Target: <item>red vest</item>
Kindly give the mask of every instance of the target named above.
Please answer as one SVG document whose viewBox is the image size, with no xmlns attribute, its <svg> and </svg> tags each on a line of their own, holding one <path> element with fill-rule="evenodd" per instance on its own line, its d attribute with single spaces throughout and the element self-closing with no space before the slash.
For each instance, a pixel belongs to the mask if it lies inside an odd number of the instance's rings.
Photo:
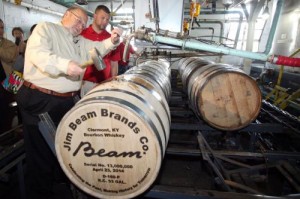
<svg viewBox="0 0 300 199">
<path fill-rule="evenodd" d="M 125 47 L 125 43 L 123 41 L 118 47 L 118 48 L 120 52 L 121 59 L 119 60 L 118 64 L 122 66 L 127 66 L 129 62 L 130 54 L 134 54 L 135 52 L 132 46 L 129 43 L 129 51 L 126 57 L 127 62 L 124 62 L 123 60 L 123 56 Z"/>
<path fill-rule="evenodd" d="M 117 49 L 112 51 L 106 55 L 103 59 L 105 64 L 106 64 L 106 68 L 102 71 L 98 71 L 93 65 L 87 67 L 84 75 L 83 80 L 85 80 L 90 81 L 95 83 L 99 83 L 111 77 L 111 66 L 110 61 L 117 61 L 121 60 L 120 53 L 118 49 L 117 47 Z M 111 34 L 104 30 L 100 33 L 99 34 L 94 31 L 91 25 L 89 27 L 82 31 L 81 35 L 85 38 L 86 38 L 93 41 L 101 41 L 110 38 Z"/>
</svg>

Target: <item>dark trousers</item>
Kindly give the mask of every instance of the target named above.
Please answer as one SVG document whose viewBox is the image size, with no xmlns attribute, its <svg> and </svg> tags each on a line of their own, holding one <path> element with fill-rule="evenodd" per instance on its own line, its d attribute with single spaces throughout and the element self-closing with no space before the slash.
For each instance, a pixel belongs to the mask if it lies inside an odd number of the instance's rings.
<svg viewBox="0 0 300 199">
<path fill-rule="evenodd" d="M 128 64 L 127 66 L 123 65 L 119 65 L 118 68 L 118 75 L 121 75 L 125 73 L 129 68 Z"/>
<path fill-rule="evenodd" d="M 53 193 L 53 188 L 56 183 L 67 180 L 60 167 L 56 158 L 44 139 L 38 127 L 39 119 L 39 114 L 48 112 L 55 125 L 57 126 L 64 114 L 74 106 L 74 101 L 73 97 L 59 97 L 43 93 L 39 91 L 22 86 L 18 92 L 16 99 L 22 115 L 26 157 L 26 175 L 25 180 L 27 188 L 27 198 L 32 199 L 39 198 L 54 198 Z"/>
<path fill-rule="evenodd" d="M 11 93 L 4 89 L 0 83 L 0 122 L 0 134 L 11 129 L 12 128 L 12 124 L 13 118 L 16 114 L 14 110 L 9 105 L 10 103 L 14 101 L 14 94 Z"/>
</svg>

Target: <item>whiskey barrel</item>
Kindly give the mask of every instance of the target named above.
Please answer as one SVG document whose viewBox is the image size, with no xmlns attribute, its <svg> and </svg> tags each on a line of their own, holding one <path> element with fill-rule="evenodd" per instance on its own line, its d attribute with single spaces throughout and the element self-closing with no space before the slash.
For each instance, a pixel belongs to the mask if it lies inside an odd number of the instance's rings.
<svg viewBox="0 0 300 199">
<path fill-rule="evenodd" d="M 190 58 L 185 58 L 181 59 L 179 63 L 178 62 L 179 68 L 179 74 L 180 74 L 183 86 L 183 89 L 186 90 L 186 87 L 192 74 L 200 67 L 214 63 L 211 61 L 206 60 L 196 57 L 188 57 Z"/>
<path fill-rule="evenodd" d="M 186 86 L 186 90 L 192 107 L 198 116 L 199 116 L 210 125 L 221 130 L 231 131 L 240 129 L 245 127 L 255 120 L 260 111 L 262 96 L 261 98 L 261 93 L 255 81 L 241 70 L 230 65 L 222 64 L 210 64 L 206 65 L 201 65 L 200 67 L 196 67 L 190 75 Z M 191 65 L 194 63 L 200 62 L 195 60 L 187 64 Z M 184 70 L 182 74 L 186 74 Z"/>
<path fill-rule="evenodd" d="M 125 73 L 128 74 L 138 74 L 147 77 L 151 77 L 149 78 L 156 82 L 163 91 L 165 96 L 168 101 L 171 95 L 171 82 L 170 84 L 171 73 L 169 67 L 165 61 L 147 61 L 142 64 L 138 66 L 133 67 Z"/>
<path fill-rule="evenodd" d="M 142 193 L 148 189 L 157 177 L 165 152 L 169 138 L 170 126 L 170 113 L 168 105 L 161 88 L 157 88 L 157 83 L 149 82 L 150 77 L 146 78 L 138 74 L 127 74 L 117 77 L 112 80 L 99 85 L 86 94 L 63 118 L 58 127 L 55 140 L 55 144 L 58 160 L 63 170 L 72 182 L 83 191 L 95 197 L 102 198 L 132 198 Z"/>
</svg>

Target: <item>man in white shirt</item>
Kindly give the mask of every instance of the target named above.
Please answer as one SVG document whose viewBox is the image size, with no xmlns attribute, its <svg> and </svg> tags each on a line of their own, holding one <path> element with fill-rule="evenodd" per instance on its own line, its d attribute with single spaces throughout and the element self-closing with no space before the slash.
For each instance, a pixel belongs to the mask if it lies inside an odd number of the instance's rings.
<svg viewBox="0 0 300 199">
<path fill-rule="evenodd" d="M 123 31 L 119 29 L 114 29 L 110 38 L 102 42 L 95 42 L 85 39 L 79 35 L 86 25 L 88 19 L 85 11 L 78 7 L 69 7 L 62 18 L 61 23 L 57 24 L 46 22 L 37 25 L 34 31 L 28 41 L 25 55 L 24 74 L 24 83 L 18 92 L 17 97 L 17 102 L 22 114 L 27 166 L 28 176 L 26 184 L 28 187 L 28 198 L 53 198 L 53 189 L 56 172 L 60 170 L 57 160 L 46 143 L 41 134 L 38 127 L 39 119 L 39 114 L 48 112 L 54 123 L 58 125 L 61 119 L 68 110 L 74 106 L 74 97 L 77 95 L 81 85 L 81 78 L 85 70 L 79 66 L 90 59 L 88 52 L 95 46 L 102 56 L 114 49 L 119 45 L 119 36 Z"/>
</svg>

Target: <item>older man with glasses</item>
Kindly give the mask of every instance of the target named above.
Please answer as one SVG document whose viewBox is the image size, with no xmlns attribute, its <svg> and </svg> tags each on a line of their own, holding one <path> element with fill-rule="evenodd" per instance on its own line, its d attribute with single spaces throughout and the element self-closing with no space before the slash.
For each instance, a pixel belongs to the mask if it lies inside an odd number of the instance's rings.
<svg viewBox="0 0 300 199">
<path fill-rule="evenodd" d="M 18 92 L 17 97 L 17 102 L 22 114 L 26 154 L 27 172 L 27 176 L 28 198 L 53 198 L 53 187 L 55 184 L 56 176 L 63 176 L 58 164 L 57 160 L 43 138 L 38 127 L 39 119 L 39 114 L 47 112 L 57 126 L 64 115 L 74 104 L 75 98 L 78 94 L 82 80 L 77 78 L 82 76 L 85 70 L 80 65 L 90 59 L 89 50 L 96 47 L 102 56 L 119 46 L 119 35 L 123 34 L 121 29 L 113 29 L 111 37 L 101 42 L 95 42 L 85 39 L 79 35 L 86 25 L 88 18 L 86 12 L 79 7 L 69 7 L 62 18 L 61 23 L 56 24 L 47 22 L 38 24 L 28 41 L 25 55 L 24 74 L 24 83 Z"/>
</svg>

